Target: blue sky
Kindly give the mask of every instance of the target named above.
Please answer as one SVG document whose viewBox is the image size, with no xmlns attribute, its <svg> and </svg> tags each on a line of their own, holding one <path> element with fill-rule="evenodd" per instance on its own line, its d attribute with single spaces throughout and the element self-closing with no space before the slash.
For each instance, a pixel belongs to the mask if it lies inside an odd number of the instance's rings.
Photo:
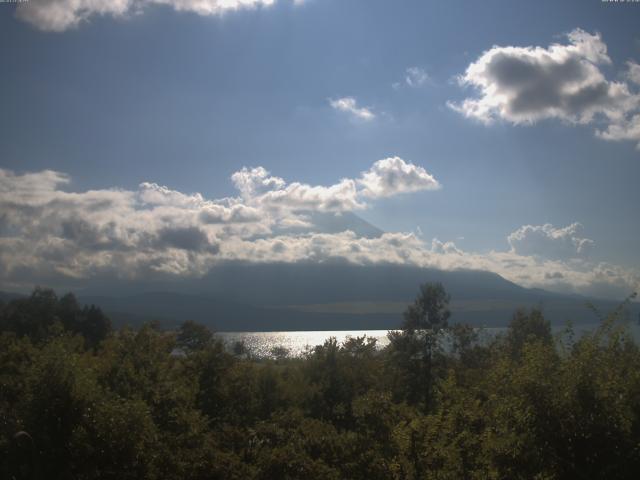
<svg viewBox="0 0 640 480">
<path fill-rule="evenodd" d="M 393 192 L 360 193 L 357 214 L 389 233 L 414 232 L 434 256 L 433 237 L 470 256 L 461 265 L 492 269 L 520 283 L 567 291 L 570 274 L 562 284 L 541 281 L 542 269 L 530 283 L 521 273 L 511 274 L 480 257 L 509 251 L 554 272 L 560 267 L 583 274 L 613 265 L 625 278 L 622 290 L 636 288 L 640 269 L 638 206 L 640 202 L 640 138 L 634 136 L 637 88 L 629 62 L 640 62 L 640 4 L 589 1 L 479 2 L 285 0 L 227 10 L 212 0 L 206 13 L 189 0 L 158 6 L 151 0 L 121 0 L 122 8 L 100 12 L 97 1 L 82 0 L 83 10 L 75 10 L 67 0 L 33 1 L 20 5 L 0 4 L 0 106 L 0 167 L 11 173 L 4 192 L 9 197 L 24 174 L 53 170 L 67 176 L 52 191 L 76 192 L 121 190 L 135 193 L 144 181 L 187 195 L 200 193 L 206 201 L 239 195 L 231 176 L 243 167 L 261 167 L 287 182 L 330 187 L 345 178 L 358 182 L 377 160 L 399 157 L 418 181 Z M 530 110 L 520 118 L 495 108 L 485 119 L 461 107 L 465 100 L 483 97 L 477 75 L 461 85 L 458 79 L 491 48 L 570 46 L 576 28 L 590 36 L 583 42 L 605 44 L 608 61 L 582 56 L 579 60 L 598 70 L 585 83 L 602 74 L 608 86 L 623 85 L 629 92 L 577 110 Z M 3 282 L 11 287 L 47 271 L 61 273 L 59 266 L 7 266 Z M 24 224 L 7 225 L 4 237 L 28 233 Z M 204 232 L 224 252 L 225 240 L 213 230 Z M 429 262 L 456 269 L 460 264 L 430 257 Z M 597 137 L 611 125 L 627 133 Z M 72 275 L 95 275 L 96 265 Z M 350 107 L 337 108 L 339 99 L 353 99 Z M 521 244 L 507 237 L 520 230 Z M 296 217 L 295 208 L 278 218 Z M 256 199 L 245 200 L 245 204 L 257 208 Z M 568 245 L 576 251 L 557 253 Z M 25 271 L 18 280 L 11 272 Z"/>
</svg>

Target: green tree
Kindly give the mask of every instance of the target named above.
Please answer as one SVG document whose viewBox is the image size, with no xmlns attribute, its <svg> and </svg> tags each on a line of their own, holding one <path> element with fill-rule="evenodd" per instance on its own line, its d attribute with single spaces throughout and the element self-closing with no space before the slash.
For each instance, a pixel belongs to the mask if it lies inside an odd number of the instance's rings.
<svg viewBox="0 0 640 480">
<path fill-rule="evenodd" d="M 438 333 L 444 329 L 448 328 L 448 320 L 451 314 L 449 310 L 450 295 L 445 290 L 441 283 L 426 283 L 420 286 L 420 291 L 413 304 L 410 305 L 404 313 L 404 322 L 403 329 L 408 331 L 419 330 L 426 330 L 434 333 Z"/>
<path fill-rule="evenodd" d="M 441 332 L 448 328 L 448 320 L 451 314 L 449 308 L 450 296 L 445 290 L 441 283 L 426 283 L 421 285 L 419 293 L 415 300 L 404 313 L 403 332 L 390 332 L 389 337 L 392 348 L 392 354 L 404 372 L 409 402 L 422 402 L 427 411 L 432 401 L 434 355 L 439 351 L 439 339 Z"/>
</svg>

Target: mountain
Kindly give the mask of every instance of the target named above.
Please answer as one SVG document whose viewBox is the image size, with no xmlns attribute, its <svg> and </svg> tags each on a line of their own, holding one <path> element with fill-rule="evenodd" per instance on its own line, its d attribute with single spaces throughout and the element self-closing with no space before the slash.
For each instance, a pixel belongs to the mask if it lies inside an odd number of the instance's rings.
<svg viewBox="0 0 640 480">
<path fill-rule="evenodd" d="M 616 302 L 589 299 L 577 296 L 557 294 L 538 289 L 525 289 L 493 273 L 469 270 L 445 271 L 396 265 L 357 266 L 348 264 L 235 264 L 218 265 L 204 278 L 190 285 L 190 293 L 171 291 L 142 293 L 112 297 L 80 296 L 81 302 L 97 304 L 110 315 L 116 324 L 136 324 L 146 320 L 156 320 L 171 328 L 187 319 L 204 323 L 218 331 L 394 329 L 402 324 L 402 313 L 416 296 L 420 283 L 440 281 L 451 295 L 452 321 L 489 326 L 505 326 L 517 308 L 540 306 L 548 319 L 558 325 L 570 320 L 576 323 L 592 323 L 598 319 L 586 306 L 589 300 L 605 313 L 616 307 Z M 631 315 L 637 319 L 640 305 L 632 304 Z"/>
<path fill-rule="evenodd" d="M 360 266 L 346 263 L 284 263 L 258 264 L 228 263 L 214 267 L 200 282 L 205 291 L 220 294 L 227 298 L 262 305 L 289 305 L 293 303 L 323 303 L 353 301 L 409 301 L 414 298 L 422 282 L 442 282 L 455 299 L 510 298 L 530 298 L 530 291 L 508 281 L 496 274 L 482 271 L 463 270 L 447 271 L 392 264 Z M 537 296 L 552 295 L 545 291 Z"/>
</svg>

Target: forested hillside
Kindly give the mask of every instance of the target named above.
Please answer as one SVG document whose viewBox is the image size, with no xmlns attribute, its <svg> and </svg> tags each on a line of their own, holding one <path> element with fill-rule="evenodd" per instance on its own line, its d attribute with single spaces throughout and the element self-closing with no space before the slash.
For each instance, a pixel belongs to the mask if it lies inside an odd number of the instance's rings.
<svg viewBox="0 0 640 480">
<path fill-rule="evenodd" d="M 239 347 L 233 354 L 204 326 L 186 321 L 178 331 L 161 331 L 154 323 L 135 329 L 114 330 L 98 307 L 80 307 L 71 294 L 59 298 L 52 291 L 38 289 L 28 298 L 12 300 L 0 307 L 0 461 L 2 478 L 93 479 L 520 479 L 636 478 L 640 468 L 640 351 L 622 324 L 624 306 L 603 318 L 599 329 L 577 340 L 569 327 L 561 337 L 552 337 L 549 323 L 539 310 L 516 311 L 505 335 L 480 343 L 477 331 L 449 317 L 449 298 L 440 284 L 427 284 L 405 314 L 404 330 L 390 334 L 390 345 L 381 351 L 370 338 L 353 338 L 340 345 L 331 339 L 299 358 L 289 358 L 284 350 L 276 351 L 273 359 L 254 358 Z M 447 334 L 452 340 L 451 348 L 443 350 L 438 339 Z"/>
</svg>

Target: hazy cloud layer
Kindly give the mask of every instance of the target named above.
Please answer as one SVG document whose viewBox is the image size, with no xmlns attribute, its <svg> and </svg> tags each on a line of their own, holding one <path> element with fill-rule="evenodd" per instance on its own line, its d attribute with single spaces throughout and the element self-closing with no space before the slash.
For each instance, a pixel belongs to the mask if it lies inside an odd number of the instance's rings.
<svg viewBox="0 0 640 480">
<path fill-rule="evenodd" d="M 77 26 L 96 16 L 122 17 L 141 13 L 148 7 L 157 5 L 170 7 L 177 11 L 183 11 L 195 13 L 199 15 L 217 15 L 229 10 L 256 7 L 262 5 L 272 5 L 276 0 L 31 0 L 27 2 L 19 3 L 16 9 L 17 17 L 44 31 L 60 32 Z"/>
<path fill-rule="evenodd" d="M 0 169 L 0 282 L 2 288 L 28 288 L 35 283 L 57 283 L 72 279 L 84 280 L 104 278 L 149 279 L 200 277 L 223 261 L 269 262 L 324 262 L 338 259 L 360 265 L 391 263 L 447 269 L 467 268 L 493 271 L 523 286 L 540 287 L 558 291 L 621 297 L 640 287 L 638 274 L 618 266 L 590 261 L 587 255 L 594 243 L 581 234 L 581 226 L 576 223 L 563 227 L 525 225 L 507 236 L 503 250 L 482 254 L 463 251 L 452 242 L 436 240 L 426 242 L 412 233 L 355 233 L 348 222 L 341 222 L 339 218 L 353 208 L 366 208 L 367 199 L 435 187 L 438 182 L 422 168 L 394 157 L 377 162 L 357 179 L 344 179 L 331 186 L 312 186 L 272 176 L 264 168 L 242 169 L 231 177 L 239 192 L 239 197 L 209 200 L 198 194 L 188 194 L 152 183 L 142 183 L 136 191 L 110 189 L 69 192 L 62 190 L 70 182 L 65 174 L 49 171 L 17 175 Z"/>
<path fill-rule="evenodd" d="M 478 95 L 464 100 L 460 103 L 450 103 L 450 106 L 467 117 L 476 119 L 488 124 L 499 118 L 517 124 L 532 124 L 540 120 L 555 118 L 569 123 L 580 124 L 594 123 L 597 127 L 596 134 L 602 138 L 610 140 L 628 139 L 640 141 L 637 112 L 640 107 L 640 96 L 627 82 L 608 80 L 600 68 L 612 63 L 600 34 L 591 34 L 577 28 L 567 35 L 567 43 L 553 44 L 547 48 L 539 47 L 494 46 L 469 65 L 464 74 L 459 77 L 459 84 L 477 89 Z M 626 78 L 635 83 L 639 75 L 636 63 L 629 62 Z"/>
<path fill-rule="evenodd" d="M 366 121 L 372 120 L 375 118 L 375 114 L 367 107 L 358 107 L 356 100 L 352 97 L 344 97 L 342 98 L 329 100 L 331 107 L 339 111 L 349 114 L 354 118 Z"/>
</svg>

